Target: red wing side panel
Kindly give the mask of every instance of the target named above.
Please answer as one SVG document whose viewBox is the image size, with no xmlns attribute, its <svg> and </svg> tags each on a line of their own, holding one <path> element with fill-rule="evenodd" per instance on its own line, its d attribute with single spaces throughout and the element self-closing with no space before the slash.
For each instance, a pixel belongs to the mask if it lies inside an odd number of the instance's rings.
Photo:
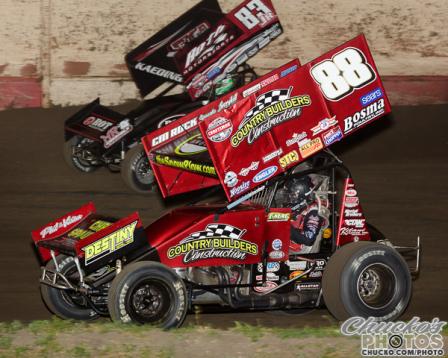
<svg viewBox="0 0 448 358">
<path fill-rule="evenodd" d="M 340 219 L 336 244 L 338 247 L 354 241 L 369 241 L 371 238 L 367 228 L 366 220 L 363 213 L 358 195 L 352 178 L 347 178 L 344 187 L 344 191 L 340 213 Z"/>
<path fill-rule="evenodd" d="M 220 183 L 218 179 L 186 171 L 163 165 L 156 164 L 153 162 L 150 163 L 156 179 L 159 184 L 159 188 L 164 198 L 174 195 L 219 185 Z"/>
<path fill-rule="evenodd" d="M 264 228 L 264 210 L 260 208 L 233 212 L 228 212 L 217 217 L 213 214 L 206 216 L 196 224 L 169 240 L 162 242 L 157 248 L 162 263 L 172 267 L 205 266 L 215 266 L 241 264 L 248 264 L 260 262 L 263 248 Z"/>
<path fill-rule="evenodd" d="M 96 211 L 94 204 L 91 202 L 73 211 L 36 230 L 32 231 L 31 235 L 34 242 L 36 244 L 41 241 L 55 239 L 69 232 L 85 220 Z M 44 262 L 48 261 L 51 257 L 50 254 L 50 250 L 40 247 L 39 248 L 39 253 Z"/>
<path fill-rule="evenodd" d="M 370 122 L 390 112 L 390 106 L 375 67 L 365 40 L 361 35 L 322 56 L 285 77 L 280 79 L 261 89 L 256 88 L 251 95 L 239 101 L 231 108 L 209 117 L 199 124 L 200 129 L 222 185 L 229 200 L 234 199 L 309 157 Z M 339 87 L 339 97 L 333 92 Z"/>
<path fill-rule="evenodd" d="M 271 208 L 269 213 L 265 213 L 266 226 L 265 235 L 269 239 L 268 246 L 268 261 L 283 261 L 287 260 L 289 252 L 291 223 L 290 222 L 291 208 Z"/>
<path fill-rule="evenodd" d="M 203 175 L 199 172 L 194 173 L 187 168 L 183 168 L 179 163 L 162 163 L 163 157 L 159 157 L 159 163 L 156 162 L 156 155 L 165 154 L 165 155 L 176 154 L 179 158 L 186 152 L 185 148 L 193 148 L 191 140 L 201 141 L 201 146 L 206 149 L 203 138 L 198 129 L 198 123 L 226 109 L 232 108 L 239 99 L 243 99 L 251 94 L 268 86 L 282 78 L 289 78 L 299 68 L 300 63 L 297 59 L 291 61 L 277 69 L 242 87 L 222 97 L 151 133 L 141 139 L 144 146 L 162 193 L 164 197 L 220 184 L 218 180 L 210 177 L 210 172 Z M 207 152 L 200 155 L 209 157 L 206 164 L 210 166 L 211 160 Z M 218 127 L 212 129 L 219 136 L 222 128 Z M 200 179 L 201 175 L 206 179 Z M 185 159 L 189 159 L 186 155 Z"/>
</svg>

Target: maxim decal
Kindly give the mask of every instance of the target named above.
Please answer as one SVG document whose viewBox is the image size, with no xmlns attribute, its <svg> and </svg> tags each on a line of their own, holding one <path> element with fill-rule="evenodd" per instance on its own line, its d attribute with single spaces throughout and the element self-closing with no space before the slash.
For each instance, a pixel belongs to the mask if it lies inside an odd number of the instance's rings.
<svg viewBox="0 0 448 358">
<path fill-rule="evenodd" d="M 254 243 L 241 239 L 241 237 L 247 232 L 228 224 L 217 224 L 208 224 L 204 231 L 195 232 L 191 234 L 176 245 L 169 248 L 167 254 L 168 259 L 173 259 L 179 256 L 183 256 L 183 262 L 186 264 L 205 259 L 218 259 L 241 260 L 245 260 L 248 255 L 258 255 L 258 246 Z"/>
<path fill-rule="evenodd" d="M 252 144 L 256 140 L 274 127 L 286 121 L 300 116 L 303 107 L 311 105 L 311 98 L 307 94 L 291 97 L 290 95 L 293 88 L 292 86 L 287 89 L 278 89 L 267 92 L 259 96 L 256 101 L 255 106 L 249 111 L 246 114 L 238 129 L 231 138 L 231 143 L 233 147 L 239 146 L 243 141 L 247 139 L 248 144 Z"/>
</svg>

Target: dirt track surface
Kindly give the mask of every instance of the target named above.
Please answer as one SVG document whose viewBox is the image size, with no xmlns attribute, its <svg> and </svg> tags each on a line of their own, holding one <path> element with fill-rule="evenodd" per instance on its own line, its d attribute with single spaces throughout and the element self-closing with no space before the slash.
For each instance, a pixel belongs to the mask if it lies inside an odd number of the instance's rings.
<svg viewBox="0 0 448 358">
<path fill-rule="evenodd" d="M 133 193 L 126 188 L 119 174 L 112 174 L 104 169 L 88 175 L 71 172 L 62 159 L 63 121 L 77 108 L 18 110 L 0 112 L 0 124 L 2 129 L 0 156 L 0 321 L 44 319 L 50 316 L 41 300 L 38 287 L 39 268 L 31 248 L 30 231 L 90 201 L 94 201 L 98 211 L 120 217 L 138 210 L 144 223 L 148 224 L 163 212 L 181 203 L 184 198 L 164 202 L 158 194 L 145 196 Z M 426 319 L 437 316 L 448 321 L 446 273 L 448 266 L 448 162 L 447 158 L 448 140 L 448 105 L 394 108 L 394 118 L 383 119 L 347 139 L 334 148 L 352 171 L 367 220 L 379 228 L 396 244 L 413 245 L 419 234 L 424 247 L 421 276 L 414 282 L 413 297 L 404 319 L 416 315 Z M 189 316 L 187 322 L 223 327 L 232 326 L 235 320 L 253 324 L 285 327 L 334 323 L 327 310 L 315 310 L 294 316 L 257 312 L 237 313 L 215 312 Z"/>
</svg>

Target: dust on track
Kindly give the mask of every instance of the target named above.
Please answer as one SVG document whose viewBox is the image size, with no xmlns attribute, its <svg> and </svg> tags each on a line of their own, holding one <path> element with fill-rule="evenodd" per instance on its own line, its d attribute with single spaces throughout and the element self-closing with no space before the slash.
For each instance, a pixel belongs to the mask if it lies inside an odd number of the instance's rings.
<svg viewBox="0 0 448 358">
<path fill-rule="evenodd" d="M 38 280 L 40 271 L 31 246 L 30 231 L 89 201 L 94 201 L 98 211 L 121 217 L 138 209 L 144 223 L 148 224 L 164 212 L 189 199 L 185 196 L 164 202 L 159 194 L 141 195 L 130 192 L 122 182 L 120 175 L 109 173 L 105 168 L 88 175 L 72 172 L 62 159 L 63 121 L 78 108 L 12 110 L 0 112 L 1 135 L 0 160 L 0 321 L 45 319 L 51 317 L 40 298 Z M 418 234 L 423 240 L 422 272 L 418 280 L 414 282 L 413 299 L 403 318 L 409 318 L 415 315 L 428 319 L 436 316 L 448 320 L 446 273 L 448 241 L 448 162 L 447 158 L 448 140 L 448 105 L 394 108 L 394 118 L 382 119 L 336 145 L 334 149 L 343 159 L 352 172 L 367 219 L 397 244 L 413 245 Z M 335 324 L 327 310 L 303 311 L 296 315 L 286 315 L 261 312 L 231 312 L 209 309 L 202 313 L 188 315 L 187 322 L 222 327 L 232 326 L 234 321 L 265 325 L 286 327 Z"/>
</svg>

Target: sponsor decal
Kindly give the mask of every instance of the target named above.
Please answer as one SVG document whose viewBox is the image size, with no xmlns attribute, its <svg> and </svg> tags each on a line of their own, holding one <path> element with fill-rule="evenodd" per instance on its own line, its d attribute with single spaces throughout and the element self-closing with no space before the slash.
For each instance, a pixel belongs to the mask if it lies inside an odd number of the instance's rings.
<svg viewBox="0 0 448 358">
<path fill-rule="evenodd" d="M 292 279 L 298 276 L 303 274 L 304 272 L 305 271 L 298 270 L 296 271 L 294 271 L 290 273 L 289 278 L 290 279 Z M 300 278 L 306 278 L 307 275 L 305 275 Z"/>
<path fill-rule="evenodd" d="M 377 321 L 374 317 L 365 318 L 356 316 L 348 319 L 341 324 L 340 330 L 343 335 L 351 337 L 359 336 L 361 340 L 360 352 L 362 356 L 383 357 L 424 357 L 445 356 L 443 330 L 447 323 L 436 317 L 429 321 L 421 321 L 420 317 L 414 317 L 409 321 L 397 321 L 385 323 L 381 321 Z M 385 320 L 390 320 L 397 312 L 394 310 L 390 315 L 382 317 Z"/>
<path fill-rule="evenodd" d="M 356 129 L 375 118 L 383 114 L 385 110 L 385 106 L 384 99 L 380 98 L 378 101 L 374 102 L 361 110 L 350 116 L 344 119 L 344 133 L 346 134 Z"/>
<path fill-rule="evenodd" d="M 310 278 L 318 278 L 322 277 L 323 273 L 322 271 L 314 271 L 310 272 L 307 276 Z"/>
<path fill-rule="evenodd" d="M 172 71 L 161 68 L 153 65 L 147 64 L 143 62 L 139 62 L 135 65 L 135 69 L 154 75 L 162 77 L 175 82 L 182 83 L 183 81 L 183 77 L 179 74 Z"/>
<path fill-rule="evenodd" d="M 67 234 L 68 237 L 73 238 L 79 239 L 81 240 L 89 236 L 95 232 L 99 231 L 111 225 L 112 223 L 101 220 L 97 220 L 88 227 L 90 228 L 86 229 L 76 228 L 71 231 Z"/>
<path fill-rule="evenodd" d="M 289 152 L 279 159 L 279 163 L 280 165 L 283 169 L 290 165 L 299 161 L 299 153 L 298 155 L 297 151 L 294 150 L 290 152 Z"/>
<path fill-rule="evenodd" d="M 274 212 L 270 212 L 268 215 L 267 221 L 269 222 L 284 221 L 288 221 L 290 218 L 290 213 Z"/>
<path fill-rule="evenodd" d="M 85 254 L 85 265 L 88 265 L 106 256 L 111 253 L 116 251 L 127 245 L 131 244 L 134 240 L 134 233 L 137 221 L 132 222 L 134 223 L 129 224 L 102 238 L 82 248 Z"/>
<path fill-rule="evenodd" d="M 352 228 L 344 227 L 340 229 L 340 235 L 344 235 L 361 236 L 366 235 L 369 233 L 363 228 L 360 229 L 356 228 Z"/>
<path fill-rule="evenodd" d="M 305 270 L 307 266 L 307 261 L 286 261 L 286 265 L 289 266 L 290 270 Z"/>
<path fill-rule="evenodd" d="M 247 182 L 243 182 L 241 185 L 230 190 L 230 197 L 232 197 L 241 193 L 248 189 L 250 185 L 250 181 L 245 181 Z"/>
<path fill-rule="evenodd" d="M 350 227 L 361 228 L 363 228 L 365 224 L 365 219 L 345 219 L 345 224 Z"/>
<path fill-rule="evenodd" d="M 270 272 L 266 274 L 266 280 L 269 281 L 277 281 L 281 278 L 277 275 L 274 275 L 276 274 Z M 255 279 L 257 280 L 255 281 L 262 281 L 263 279 L 263 275 L 257 275 Z"/>
<path fill-rule="evenodd" d="M 197 117 L 195 117 L 176 127 L 175 127 L 168 131 L 163 133 L 160 135 L 152 139 L 151 146 L 154 147 L 163 143 L 174 137 L 187 131 L 193 128 L 197 125 Z"/>
<path fill-rule="evenodd" d="M 305 158 L 315 153 L 323 148 L 323 144 L 320 138 L 318 137 L 314 139 L 299 147 L 299 150 L 302 157 Z"/>
<path fill-rule="evenodd" d="M 113 125 L 113 123 L 107 120 L 93 116 L 90 116 L 83 120 L 83 125 L 87 126 L 98 131 L 103 132 L 109 128 Z"/>
<path fill-rule="evenodd" d="M 254 287 L 254 291 L 261 293 L 267 292 L 270 291 L 278 286 L 278 284 L 274 282 L 270 281 L 266 281 L 263 285 L 264 286 L 258 286 Z M 261 282 L 258 283 L 261 284 Z"/>
<path fill-rule="evenodd" d="M 82 220 L 83 219 L 83 215 L 79 214 L 81 215 L 73 215 L 75 216 L 70 215 L 66 217 L 52 225 L 46 227 L 39 232 L 40 236 L 43 240 L 47 235 L 55 234 L 54 233 L 63 228 L 65 228 L 69 226 Z"/>
<path fill-rule="evenodd" d="M 384 96 L 383 95 L 381 88 L 377 88 L 369 92 L 365 95 L 360 98 L 361 105 L 364 107 L 368 105 L 378 99 Z"/>
<path fill-rule="evenodd" d="M 276 150 L 273 152 L 263 157 L 263 163 L 265 163 L 279 156 L 283 153 L 283 151 L 280 147 L 280 149 Z"/>
<path fill-rule="evenodd" d="M 268 262 L 266 267 L 266 271 L 269 272 L 275 272 L 279 271 L 280 267 L 280 264 L 277 262 Z M 260 262 L 257 266 L 258 273 L 259 272 L 263 272 L 263 264 L 261 263 Z"/>
<path fill-rule="evenodd" d="M 245 98 L 254 93 L 258 91 L 276 81 L 280 78 L 278 74 L 273 74 L 273 75 L 261 81 L 255 85 L 243 91 L 242 96 Z"/>
<path fill-rule="evenodd" d="M 287 89 L 277 89 L 266 92 L 257 97 L 254 107 L 249 110 L 245 115 L 238 129 L 231 137 L 231 143 L 233 147 L 238 147 L 245 139 L 249 145 L 255 142 L 259 138 L 274 127 L 279 125 L 286 121 L 296 118 L 301 114 L 303 107 L 311 105 L 311 99 L 309 95 L 305 94 L 292 97 L 290 95 L 293 88 L 292 86 Z"/>
<path fill-rule="evenodd" d="M 246 168 L 242 168 L 239 173 L 240 176 L 247 176 L 250 171 L 252 171 L 257 170 L 259 165 L 259 161 L 253 162 L 252 162 L 250 166 Z"/>
<path fill-rule="evenodd" d="M 356 209 L 345 209 L 344 214 L 347 217 L 361 217 L 362 215 L 363 214 L 359 212 L 358 208 L 354 208 Z"/>
<path fill-rule="evenodd" d="M 229 99 L 220 101 L 217 111 L 219 112 L 230 107 L 231 106 L 237 101 L 238 95 L 239 94 L 235 93 Z M 202 119 L 202 117 L 199 118 Z"/>
<path fill-rule="evenodd" d="M 264 169 L 255 175 L 253 179 L 251 180 L 255 183 L 259 183 L 264 181 L 268 179 L 274 175 L 277 172 L 278 168 L 277 166 L 271 166 L 269 167 Z"/>
<path fill-rule="evenodd" d="M 219 117 L 214 120 L 209 124 L 206 132 L 207 136 L 211 141 L 216 142 L 221 142 L 229 138 L 232 132 L 233 128 L 232 122 L 228 119 L 223 117 Z"/>
<path fill-rule="evenodd" d="M 294 133 L 291 138 L 286 141 L 286 144 L 287 146 L 291 146 L 297 143 L 299 146 L 299 143 L 303 140 L 307 138 L 307 136 L 306 132 L 303 132 L 299 133 Z"/>
<path fill-rule="evenodd" d="M 347 189 L 346 192 L 346 196 L 348 196 L 352 197 L 357 195 L 357 191 L 354 189 Z"/>
<path fill-rule="evenodd" d="M 133 126 L 130 124 L 129 119 L 125 119 L 109 129 L 105 135 L 100 136 L 100 137 L 103 141 L 104 148 L 108 148 L 110 147 L 117 142 L 127 134 L 129 133 L 133 130 Z"/>
<path fill-rule="evenodd" d="M 317 259 L 319 260 L 315 260 L 314 262 L 316 266 L 317 271 L 318 270 L 322 270 L 325 267 L 326 263 L 327 262 L 323 259 Z"/>
<path fill-rule="evenodd" d="M 285 256 L 284 252 L 279 250 L 274 250 L 269 253 L 269 257 L 272 259 L 276 260 L 281 259 Z"/>
<path fill-rule="evenodd" d="M 301 291 L 319 290 L 320 288 L 320 283 L 297 283 L 295 287 L 296 287 L 296 290 Z"/>
<path fill-rule="evenodd" d="M 282 246 L 282 241 L 279 239 L 274 239 L 272 243 L 272 249 L 275 250 L 281 250 Z"/>
<path fill-rule="evenodd" d="M 359 205 L 359 198 L 357 197 L 346 197 L 345 200 L 345 207 L 350 208 L 351 208 L 355 207 Z"/>
<path fill-rule="evenodd" d="M 178 38 L 176 39 L 169 45 L 172 50 L 177 51 L 182 50 L 185 46 L 185 45 L 189 43 L 193 40 L 197 38 L 204 33 L 210 28 L 210 25 L 206 22 L 202 22 Z"/>
<path fill-rule="evenodd" d="M 227 186 L 228 187 L 233 187 L 238 183 L 237 174 L 232 171 L 230 171 L 225 174 L 224 182 Z"/>
<path fill-rule="evenodd" d="M 160 123 L 157 124 L 157 128 L 161 128 L 178 119 L 186 115 L 187 114 L 183 113 L 181 114 L 176 114 L 165 118 L 158 122 Z"/>
<path fill-rule="evenodd" d="M 205 144 L 201 134 L 196 134 L 186 139 L 176 146 L 174 150 L 175 153 L 180 156 L 186 156 L 198 154 L 206 151 L 207 149 L 205 146 Z"/>
<path fill-rule="evenodd" d="M 291 73 L 295 72 L 297 70 L 298 66 L 299 65 L 294 65 L 286 69 L 281 72 L 280 77 L 284 77 Z"/>
<path fill-rule="evenodd" d="M 204 231 L 194 232 L 174 246 L 170 247 L 167 252 L 168 259 L 173 259 L 182 255 L 184 264 L 195 262 L 199 260 L 210 259 L 221 259 L 238 260 L 242 261 L 246 259 L 248 255 L 258 255 L 258 248 L 257 244 L 241 239 L 246 231 L 228 224 L 223 224 L 215 223 L 213 224 L 208 224 Z"/>
<path fill-rule="evenodd" d="M 342 132 L 339 126 L 336 126 L 323 134 L 322 137 L 326 146 L 328 146 L 337 141 L 341 140 L 343 136 L 342 133 Z"/>
<path fill-rule="evenodd" d="M 182 160 L 177 159 L 162 155 L 157 154 L 154 158 L 155 163 L 172 167 L 177 168 L 183 169 L 198 173 L 211 175 L 215 176 L 216 174 L 215 168 L 213 166 L 205 164 L 195 163 L 188 159 Z"/>
<path fill-rule="evenodd" d="M 336 121 L 336 116 L 332 116 L 334 117 L 322 119 L 316 126 L 311 128 L 312 132 L 313 137 L 314 136 L 324 131 L 337 124 L 338 124 L 337 119 Z"/>
<path fill-rule="evenodd" d="M 226 30 L 226 24 L 221 24 L 212 32 L 208 36 L 206 40 L 201 43 L 190 50 L 186 56 L 185 67 L 184 73 L 189 73 L 209 59 L 217 52 L 222 49 L 234 39 L 234 35 L 229 34 Z"/>
</svg>

